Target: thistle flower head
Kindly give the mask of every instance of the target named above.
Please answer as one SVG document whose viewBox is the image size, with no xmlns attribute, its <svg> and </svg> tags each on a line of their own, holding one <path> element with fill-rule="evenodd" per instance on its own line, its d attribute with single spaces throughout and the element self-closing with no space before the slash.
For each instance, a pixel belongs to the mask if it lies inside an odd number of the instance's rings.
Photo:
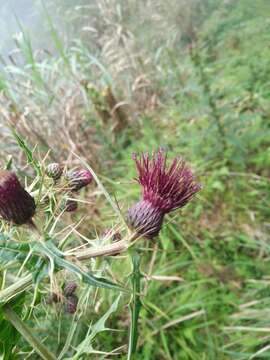
<svg viewBox="0 0 270 360">
<path fill-rule="evenodd" d="M 149 202 L 144 200 L 141 200 L 135 204 L 131 207 L 130 207 L 128 211 L 127 218 L 129 224 L 132 228 L 136 229 L 137 233 L 146 236 L 144 237 L 152 238 L 158 235 L 158 234 L 161 229 L 164 217 L 164 213 L 159 209 L 155 207 Z"/>
<path fill-rule="evenodd" d="M 63 171 L 63 167 L 58 163 L 51 163 L 47 166 L 46 170 L 46 174 L 51 178 L 54 180 L 57 180 L 61 178 Z"/>
<path fill-rule="evenodd" d="M 161 228 L 165 214 L 182 207 L 188 203 L 194 195 L 201 189 L 201 185 L 196 182 L 192 173 L 185 163 L 181 158 L 175 158 L 169 166 L 167 163 L 167 154 L 164 150 L 160 149 L 151 156 L 147 153 L 140 156 L 134 155 L 133 158 L 136 164 L 138 172 L 137 182 L 142 186 L 142 199 L 128 210 L 127 219 L 129 223 L 138 233 L 150 238 L 157 236 Z"/>
<path fill-rule="evenodd" d="M 13 172 L 5 170 L 0 170 L 0 215 L 3 219 L 7 221 L 12 222 L 18 225 L 24 224 L 30 222 L 35 212 L 36 207 L 35 202 L 33 198 L 21 185 L 17 177 Z"/>
<path fill-rule="evenodd" d="M 142 187 L 142 192 L 143 200 L 147 201 L 159 209 L 164 213 L 167 213 L 182 207 L 188 203 L 195 193 L 196 193 L 201 189 L 201 185 L 196 182 L 192 173 L 192 172 L 181 158 L 176 157 L 169 166 L 167 163 L 167 154 L 164 150 L 160 149 L 158 151 L 153 153 L 152 157 L 147 153 L 140 156 L 134 155 L 134 159 L 138 170 L 138 176 L 137 180 Z"/>
<path fill-rule="evenodd" d="M 67 181 L 68 181 L 68 185 L 72 191 L 77 191 L 91 183 L 92 179 L 93 179 L 92 175 L 89 170 L 84 169 L 80 169 L 78 170 L 71 170 L 67 172 L 65 176 Z"/>
</svg>

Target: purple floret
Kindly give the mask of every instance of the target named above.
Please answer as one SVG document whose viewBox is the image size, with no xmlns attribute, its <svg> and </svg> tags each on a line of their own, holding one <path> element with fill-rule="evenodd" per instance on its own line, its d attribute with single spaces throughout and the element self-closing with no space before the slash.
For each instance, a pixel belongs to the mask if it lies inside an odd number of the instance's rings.
<svg viewBox="0 0 270 360">
<path fill-rule="evenodd" d="M 167 166 L 167 155 L 165 151 L 160 148 L 157 152 L 153 153 L 152 157 L 147 153 L 142 155 L 138 158 L 135 154 L 134 158 L 137 168 L 139 176 L 137 180 L 143 189 L 143 199 L 150 202 L 154 206 L 158 208 L 165 213 L 175 210 L 182 207 L 189 202 L 193 195 L 201 189 L 201 185 L 196 182 L 191 170 L 190 170 L 182 159 L 177 157 L 172 161 L 171 165 Z"/>
</svg>

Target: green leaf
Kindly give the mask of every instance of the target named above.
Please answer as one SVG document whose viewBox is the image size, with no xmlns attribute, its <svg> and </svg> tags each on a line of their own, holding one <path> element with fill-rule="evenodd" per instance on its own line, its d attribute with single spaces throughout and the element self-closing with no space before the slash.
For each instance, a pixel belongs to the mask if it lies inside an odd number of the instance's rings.
<svg viewBox="0 0 270 360">
<path fill-rule="evenodd" d="M 71 272 L 76 274 L 81 277 L 82 281 L 92 286 L 101 288 L 105 288 L 114 290 L 128 292 L 125 288 L 111 281 L 104 278 L 99 277 L 95 277 L 94 275 L 87 273 L 80 268 L 76 265 L 64 259 L 63 253 L 57 248 L 54 245 L 51 241 L 47 241 L 46 244 L 36 244 L 35 249 L 54 261 L 55 265 L 60 268 L 65 268 Z"/>
<path fill-rule="evenodd" d="M 13 161 L 13 157 L 10 155 L 7 160 L 5 164 L 5 169 L 7 170 L 11 170 Z"/>
<path fill-rule="evenodd" d="M 21 242 L 12 241 L 10 238 L 0 234 L 0 258 L 2 263 L 12 261 L 17 261 L 20 263 L 24 263 L 24 267 L 31 271 L 37 272 L 40 268 L 38 265 L 39 260 L 40 260 L 38 256 L 33 254 L 29 255 L 31 248 L 30 244 Z"/>
<path fill-rule="evenodd" d="M 72 359 L 74 360 L 79 359 L 81 355 L 85 354 L 89 354 L 92 353 L 93 349 L 92 347 L 92 343 L 96 335 L 99 333 L 110 329 L 106 327 L 106 322 L 112 313 L 116 311 L 118 307 L 119 299 L 120 301 L 121 293 L 112 304 L 105 314 L 93 325 L 89 328 L 88 334 L 82 342 L 78 345 L 76 350 L 77 350 L 76 354 Z"/>
<path fill-rule="evenodd" d="M 30 248 L 28 244 L 24 243 L 20 243 L 12 241 L 11 240 L 10 238 L 5 236 L 6 235 L 0 235 L 0 257 L 2 262 L 16 260 L 20 262 L 23 262 L 27 256 L 30 250 Z"/>
<path fill-rule="evenodd" d="M 23 151 L 25 154 L 26 155 L 28 164 L 33 166 L 35 170 L 37 175 L 41 176 L 41 171 L 40 166 L 38 162 L 34 157 L 33 155 L 33 151 L 30 149 L 26 143 L 23 138 L 21 138 L 17 132 L 13 129 L 12 128 L 13 135 L 15 138 L 19 146 Z"/>
</svg>

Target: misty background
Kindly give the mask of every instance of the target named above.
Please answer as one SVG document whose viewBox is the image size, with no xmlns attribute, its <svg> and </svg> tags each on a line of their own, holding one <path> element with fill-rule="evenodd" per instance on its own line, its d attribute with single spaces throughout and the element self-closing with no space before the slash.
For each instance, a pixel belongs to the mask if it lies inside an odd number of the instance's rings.
<svg viewBox="0 0 270 360">
<path fill-rule="evenodd" d="M 1 55 L 6 61 L 9 56 L 16 57 L 17 51 L 17 46 L 16 42 L 21 40 L 22 32 L 26 33 L 31 41 L 31 46 L 33 50 L 45 50 L 51 54 L 55 54 L 55 48 L 52 41 L 49 22 L 52 22 L 55 29 L 60 37 L 62 42 L 65 43 L 71 34 L 75 35 L 73 25 L 76 24 L 76 19 L 81 15 L 80 10 L 86 1 L 48 1 L 44 2 L 40 0 L 10 0 L 6 1 L 2 1 L 0 5 L 0 29 L 1 33 L 0 50 Z"/>
<path fill-rule="evenodd" d="M 44 14 L 42 10 L 41 3 L 31 0 L 26 0 L 22 1 L 16 0 L 10 0 L 2 3 L 0 6 L 0 28 L 1 34 L 0 51 L 2 56 L 6 58 L 11 55 L 12 51 L 16 46 L 14 40 L 20 36 L 21 30 L 21 26 L 27 31 L 31 32 L 32 45 L 36 48 L 45 47 L 50 49 L 50 44 L 49 35 L 46 30 L 46 26 Z"/>
</svg>

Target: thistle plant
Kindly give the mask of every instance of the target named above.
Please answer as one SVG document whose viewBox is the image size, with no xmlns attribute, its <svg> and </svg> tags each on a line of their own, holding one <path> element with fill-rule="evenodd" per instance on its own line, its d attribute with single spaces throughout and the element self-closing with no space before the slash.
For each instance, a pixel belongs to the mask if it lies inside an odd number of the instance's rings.
<svg viewBox="0 0 270 360">
<path fill-rule="evenodd" d="M 165 215 L 186 205 L 201 188 L 183 159 L 175 158 L 170 165 L 167 160 L 167 153 L 160 148 L 158 151 L 134 156 L 135 163 L 138 171 L 138 182 L 142 188 L 142 199 L 128 209 L 127 218 L 130 229 L 123 221 L 104 231 L 99 240 L 93 241 L 76 229 L 76 225 L 61 227 L 63 213 L 77 210 L 77 201 L 68 196 L 73 195 L 79 196 L 79 191 L 95 180 L 102 192 L 117 212 L 117 208 L 93 171 L 86 166 L 76 170 L 68 170 L 62 177 L 62 167 L 55 162 L 41 170 L 37 165 L 37 177 L 31 186 L 39 185 L 38 191 L 33 191 L 36 199 L 22 187 L 14 173 L 2 169 L 0 173 L 0 214 L 4 220 L 17 225 L 31 222 L 36 210 L 40 214 L 36 224 L 40 227 L 39 234 L 34 233 L 21 244 L 20 231 L 13 240 L 8 235 L 0 239 L 1 254 L 18 262 L 19 272 L 23 271 L 24 276 L 15 282 L 3 280 L 2 289 L 0 293 L 0 312 L 2 307 L 5 319 L 0 325 L 4 327 L 11 323 L 39 355 L 45 359 L 56 359 L 54 355 L 22 320 L 15 312 L 13 304 L 20 300 L 19 296 L 35 285 L 37 294 L 41 294 L 44 285 L 50 283 L 50 296 L 46 303 L 51 310 L 56 309 L 79 321 L 85 301 L 94 290 L 96 295 L 102 289 L 117 291 L 128 296 L 130 300 L 130 314 L 131 320 L 129 342 L 127 355 L 130 360 L 137 354 L 139 312 L 142 306 L 141 289 L 143 278 L 140 268 L 142 256 L 139 247 L 143 237 L 151 239 L 159 234 Z M 108 264 L 108 257 L 119 254 L 131 259 L 132 273 L 128 277 L 124 275 L 124 281 L 104 278 L 104 264 Z M 72 353 L 79 358 L 83 347 L 82 342 Z M 79 234 L 82 240 L 76 245 L 76 236 L 69 240 L 74 229 L 74 234 Z M 78 281 L 67 281 L 68 273 L 78 277 Z M 33 299 L 37 307 L 42 306 L 42 300 Z M 78 214 L 79 223 L 82 222 L 79 209 L 74 215 Z M 70 344 L 64 346 L 63 350 L 71 344 L 72 336 L 69 334 Z M 111 306 L 119 302 L 121 294 Z M 104 319 L 108 317 L 113 310 L 109 310 Z M 12 343 L 11 349 L 15 349 L 17 345 Z M 61 240 L 58 234 L 65 234 Z M 121 261 L 123 256 L 114 259 Z M 47 205 L 44 212 L 44 200 Z M 90 268 L 89 258 L 92 260 Z"/>
<path fill-rule="evenodd" d="M 142 198 L 136 203 L 128 209 L 127 218 L 128 223 L 138 236 L 142 236 L 148 239 L 152 239 L 158 235 L 162 227 L 165 215 L 186 205 L 201 188 L 201 186 L 195 179 L 192 172 L 182 158 L 176 157 L 168 166 L 166 150 L 160 149 L 151 154 L 145 153 L 138 156 L 134 153 L 133 158 L 137 167 L 138 175 L 137 181 L 142 188 Z M 140 255 L 136 252 L 132 252 L 132 259 L 133 267 L 132 280 L 133 292 L 131 310 L 131 315 L 130 344 L 128 354 L 128 359 L 132 359 L 136 352 L 138 337 L 138 322 L 140 311 L 142 305 L 140 296 L 141 288 Z"/>
</svg>

